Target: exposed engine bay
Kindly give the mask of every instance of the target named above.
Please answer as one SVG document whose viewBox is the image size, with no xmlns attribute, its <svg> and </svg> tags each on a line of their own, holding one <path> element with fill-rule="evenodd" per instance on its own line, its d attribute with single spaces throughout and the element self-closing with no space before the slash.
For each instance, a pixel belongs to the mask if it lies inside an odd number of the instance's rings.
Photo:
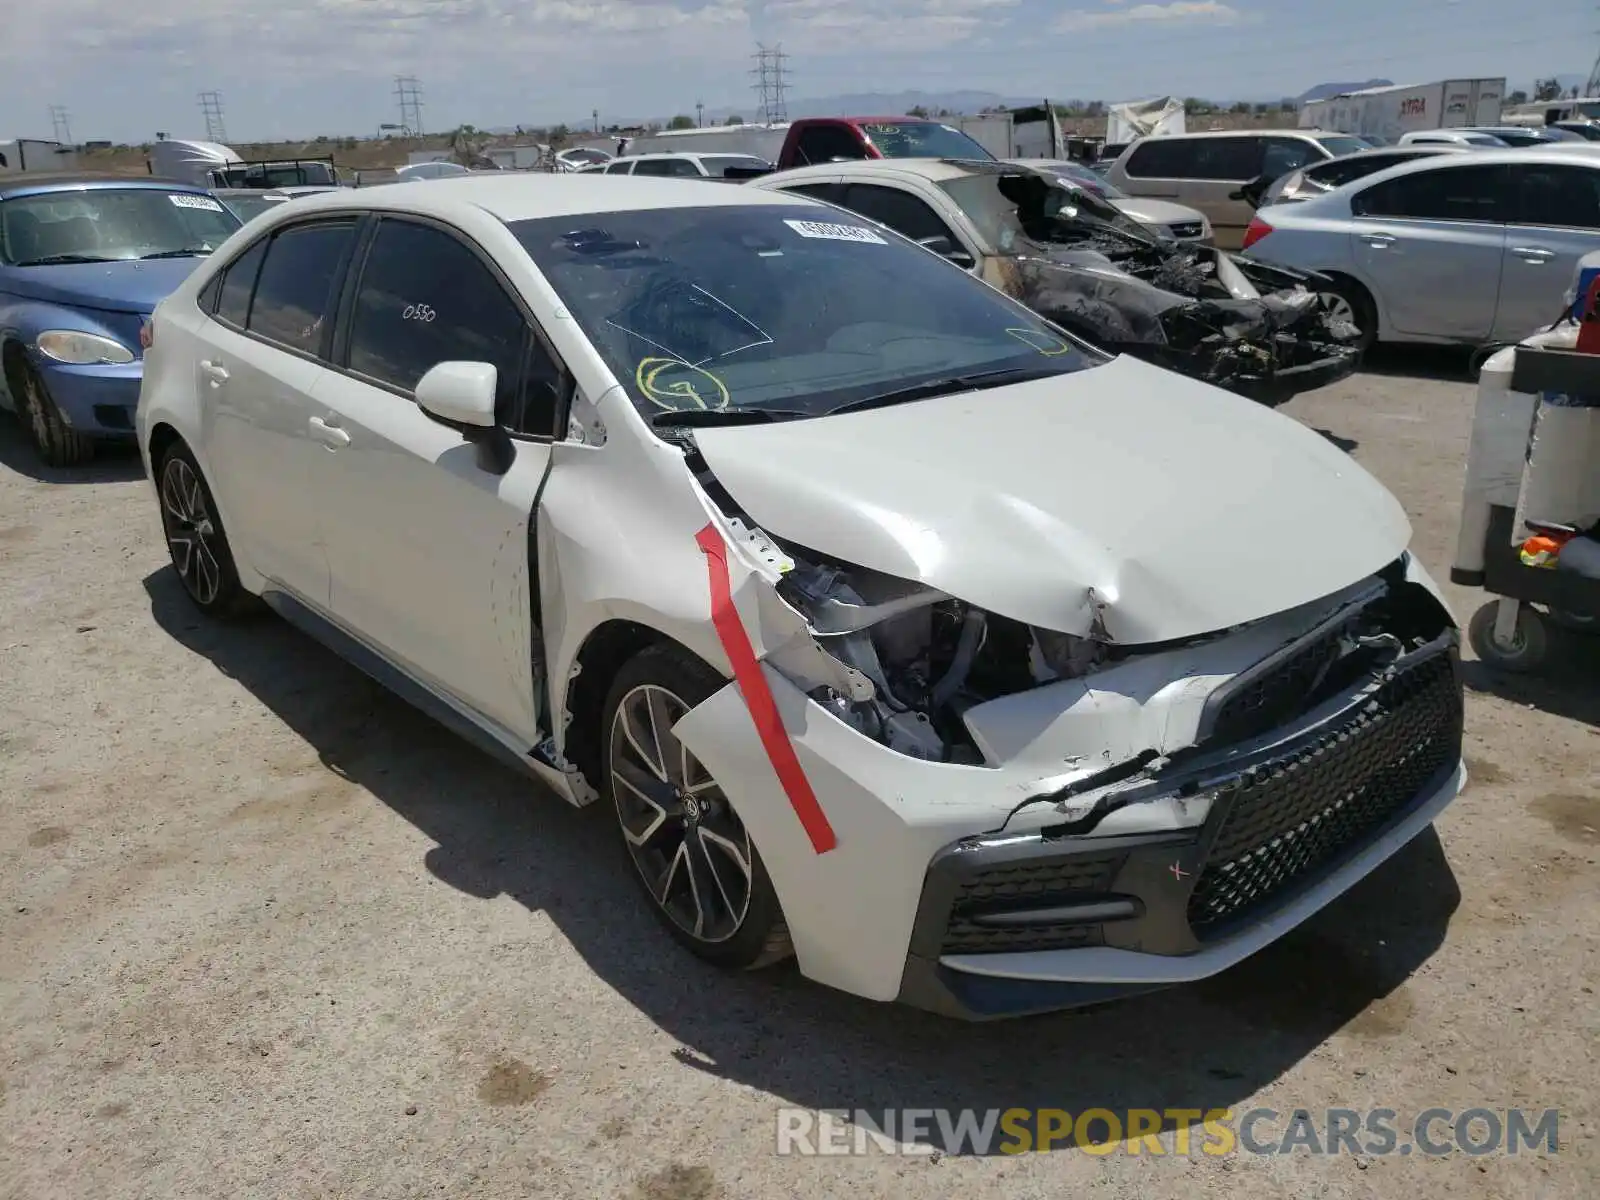
<svg viewBox="0 0 1600 1200">
<path fill-rule="evenodd" d="M 1015 204 L 1023 237 L 1012 244 L 1006 290 L 1042 315 L 1104 349 L 1128 354 L 1268 403 L 1278 403 L 1303 390 L 1337 381 L 1357 369 L 1360 331 L 1324 308 L 1306 273 L 1268 265 L 1205 246 L 1153 240 L 1143 228 L 1100 199 L 1031 171 L 1002 176 L 999 190 Z"/>
<path fill-rule="evenodd" d="M 861 732 L 908 756 L 936 761 L 981 762 L 960 720 L 963 712 L 975 704 L 1059 680 L 1079 678 L 1121 658 L 1124 651 L 1107 643 L 1042 629 L 983 611 L 964 602 L 862 569 L 802 561 L 779 585 L 779 594 L 808 616 L 824 650 L 872 683 L 871 698 L 857 699 L 835 689 L 814 698 Z"/>
</svg>

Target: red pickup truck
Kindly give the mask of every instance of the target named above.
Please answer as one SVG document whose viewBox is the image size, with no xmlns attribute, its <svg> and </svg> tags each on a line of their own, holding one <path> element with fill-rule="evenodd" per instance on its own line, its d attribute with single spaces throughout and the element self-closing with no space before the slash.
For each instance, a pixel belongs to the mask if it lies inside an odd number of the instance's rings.
<svg viewBox="0 0 1600 1200">
<path fill-rule="evenodd" d="M 802 118 L 791 123 L 775 167 L 779 170 L 834 161 L 887 158 L 948 158 L 994 160 L 994 155 L 960 129 L 940 121 L 911 117 Z"/>
</svg>

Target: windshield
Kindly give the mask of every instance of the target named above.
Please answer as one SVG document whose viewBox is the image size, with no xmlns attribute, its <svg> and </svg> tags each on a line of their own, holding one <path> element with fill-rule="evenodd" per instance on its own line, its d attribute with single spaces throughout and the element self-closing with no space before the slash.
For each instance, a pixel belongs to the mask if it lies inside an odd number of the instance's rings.
<svg viewBox="0 0 1600 1200">
<path fill-rule="evenodd" d="M 646 418 L 709 409 L 812 417 L 928 382 L 997 371 L 1047 375 L 1072 373 L 1103 361 L 1035 315 L 936 255 L 852 215 L 820 205 L 757 205 L 646 210 L 527 220 L 508 225 Z"/>
<path fill-rule="evenodd" d="M 1338 136 L 1325 136 L 1315 139 L 1335 157 L 1369 150 L 1373 147 L 1366 141 L 1358 137 L 1342 135 Z"/>
<path fill-rule="evenodd" d="M 246 196 L 228 196 L 223 202 L 243 223 L 285 201 L 280 197 Z"/>
<path fill-rule="evenodd" d="M 702 155 L 699 160 L 711 177 L 724 177 L 729 168 L 760 171 L 771 171 L 772 164 L 757 157 L 745 155 Z"/>
<path fill-rule="evenodd" d="M 954 126 L 934 122 L 907 121 L 903 122 L 863 122 L 858 126 L 884 158 L 948 158 L 993 161 L 995 157 L 971 137 Z"/>
<path fill-rule="evenodd" d="M 1075 244 L 1091 240 L 1108 227 L 1147 243 L 1153 239 L 1153 232 L 1084 188 L 1056 179 L 1053 173 L 1028 171 L 1009 173 L 984 171 L 940 182 L 940 186 L 968 216 L 987 243 L 1000 253 L 1017 253 L 1019 239 L 1058 244 Z M 1018 195 L 1029 201 L 1027 211 L 1022 210 Z"/>
<path fill-rule="evenodd" d="M 167 257 L 207 256 L 240 226 L 242 221 L 211 195 L 151 188 L 92 188 L 19 196 L 0 203 L 0 259 L 13 265 L 114 261 Z"/>
<path fill-rule="evenodd" d="M 1105 199 L 1127 199 L 1126 194 L 1112 184 L 1107 179 L 1090 168 L 1074 163 L 1051 162 L 1039 165 L 1039 169 L 1053 175 L 1069 186 L 1077 186 Z"/>
</svg>

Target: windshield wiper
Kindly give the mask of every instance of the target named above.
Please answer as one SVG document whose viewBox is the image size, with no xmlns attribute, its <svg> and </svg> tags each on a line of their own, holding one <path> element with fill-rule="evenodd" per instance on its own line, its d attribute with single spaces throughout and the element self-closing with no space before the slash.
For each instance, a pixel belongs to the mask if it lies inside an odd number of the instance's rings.
<svg viewBox="0 0 1600 1200">
<path fill-rule="evenodd" d="M 934 379 L 848 402 L 827 410 L 829 415 L 887 406 L 909 401 L 968 391 L 1002 386 L 1051 376 L 1062 373 L 1057 368 L 1037 367 L 1002 369 Z"/>
<path fill-rule="evenodd" d="M 749 423 L 810 417 L 817 414 L 799 410 L 753 406 L 731 406 L 717 409 L 690 409 L 662 412 L 650 418 L 653 427 L 686 427 Z"/>
<path fill-rule="evenodd" d="M 175 258 L 197 256 L 207 256 L 213 251 L 207 247 L 197 247 L 153 252 L 139 255 L 138 260 L 170 259 Z"/>
<path fill-rule="evenodd" d="M 14 265 L 20 266 L 107 263 L 121 260 L 106 257 L 73 253 L 62 253 L 27 260 Z"/>
</svg>

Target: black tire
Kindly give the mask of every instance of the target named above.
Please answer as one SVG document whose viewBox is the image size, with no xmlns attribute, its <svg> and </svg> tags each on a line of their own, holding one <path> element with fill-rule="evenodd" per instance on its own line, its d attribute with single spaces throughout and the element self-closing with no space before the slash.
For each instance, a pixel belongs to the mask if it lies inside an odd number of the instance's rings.
<svg viewBox="0 0 1600 1200">
<path fill-rule="evenodd" d="M 1357 328 L 1360 335 L 1356 345 L 1363 359 L 1376 343 L 1378 323 L 1375 304 L 1368 292 L 1360 283 L 1342 276 L 1328 276 L 1329 283 L 1321 287 L 1319 293 L 1324 299 L 1324 307 L 1330 307 L 1337 303 L 1347 306 L 1350 312 L 1350 318 Z"/>
<path fill-rule="evenodd" d="M 205 614 L 224 618 L 244 615 L 256 609 L 256 598 L 242 588 L 229 544 L 208 485 L 190 449 L 181 441 L 173 443 L 162 456 L 155 471 L 163 528 L 175 570 L 191 602 Z"/>
<path fill-rule="evenodd" d="M 604 707 L 601 740 L 600 792 L 617 820 L 630 871 L 649 900 L 651 909 L 676 940 L 706 962 L 725 968 L 757 969 L 787 958 L 793 950 L 778 898 L 759 854 L 739 818 L 716 783 L 662 725 L 667 725 L 726 685 L 726 680 L 707 664 L 676 645 L 661 643 L 645 648 L 624 664 L 613 682 Z M 655 721 L 654 745 L 644 722 Z"/>
<path fill-rule="evenodd" d="M 84 465 L 94 458 L 95 443 L 93 438 L 73 429 L 67 424 L 38 371 L 24 358 L 19 355 L 9 367 L 8 373 L 19 422 L 27 439 L 42 463 L 49 467 L 64 468 Z"/>
<path fill-rule="evenodd" d="M 1509 645 L 1503 645 L 1494 638 L 1494 629 L 1499 601 L 1494 600 L 1480 607 L 1470 620 L 1468 631 L 1469 642 L 1480 660 L 1489 667 L 1509 673 L 1527 674 L 1536 671 L 1547 661 L 1550 641 L 1544 615 L 1527 603 L 1519 605 L 1513 638 Z"/>
</svg>

